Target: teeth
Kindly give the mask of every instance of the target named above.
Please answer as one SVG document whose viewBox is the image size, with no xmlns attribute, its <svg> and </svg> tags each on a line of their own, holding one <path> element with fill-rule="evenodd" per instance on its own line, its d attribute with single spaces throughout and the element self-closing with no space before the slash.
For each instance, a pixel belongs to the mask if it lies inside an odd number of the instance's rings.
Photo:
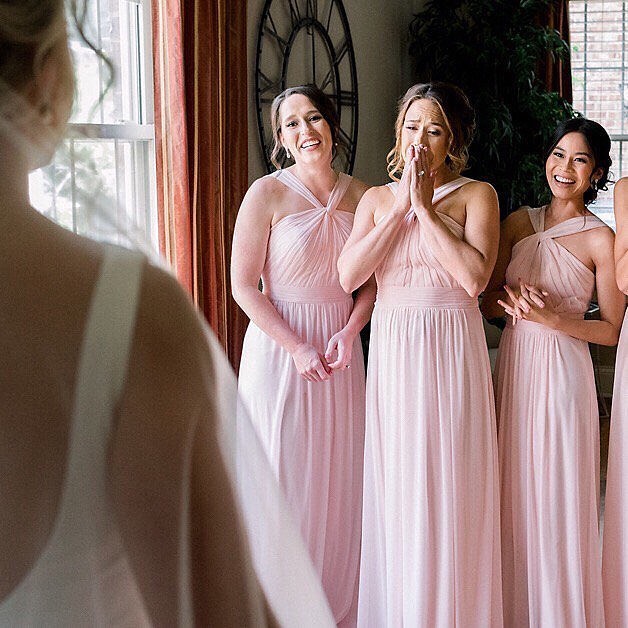
<svg viewBox="0 0 628 628">
<path fill-rule="evenodd" d="M 572 184 L 576 182 L 574 180 L 563 177 L 556 175 L 554 177 L 556 181 L 567 184 Z"/>
<path fill-rule="evenodd" d="M 311 146 L 318 145 L 319 143 L 318 141 L 312 140 L 314 141 L 310 141 L 303 143 L 301 147 L 303 148 L 307 148 Z"/>
</svg>

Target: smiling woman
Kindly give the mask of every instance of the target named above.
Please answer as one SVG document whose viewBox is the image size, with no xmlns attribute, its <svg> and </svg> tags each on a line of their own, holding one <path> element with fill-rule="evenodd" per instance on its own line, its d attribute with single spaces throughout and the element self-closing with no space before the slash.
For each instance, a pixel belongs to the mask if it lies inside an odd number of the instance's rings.
<svg viewBox="0 0 628 628">
<path fill-rule="evenodd" d="M 486 318 L 508 315 L 510 321 L 502 336 L 496 366 L 496 390 L 500 455 L 504 616 L 506 625 L 604 626 L 598 521 L 599 487 L 599 421 L 593 370 L 587 341 L 611 346 L 617 342 L 625 302 L 615 282 L 612 230 L 586 208 L 608 181 L 610 139 L 601 124 L 579 117 L 559 124 L 547 153 L 545 171 L 552 198 L 548 206 L 533 209 L 526 206 L 511 214 L 503 223 L 498 260 L 482 305 Z M 595 289 L 600 309 L 600 320 L 583 320 Z"/>
<path fill-rule="evenodd" d="M 373 285 L 369 282 L 354 299 L 339 286 L 337 259 L 350 232 L 356 207 L 367 186 L 332 168 L 338 133 L 338 117 L 330 100 L 314 85 L 287 89 L 274 100 L 271 116 L 274 137 L 273 162 L 277 165 L 279 152 L 284 151 L 295 164 L 255 181 L 240 207 L 233 240 L 232 275 L 233 296 L 251 320 L 245 337 L 239 375 L 239 389 L 310 550 L 311 557 L 321 579 L 337 624 L 354 626 L 357 609 L 357 584 L 360 543 L 364 417 L 364 368 L 359 332 L 370 316 L 374 297 Z M 261 277 L 263 292 L 258 289 Z"/>
</svg>

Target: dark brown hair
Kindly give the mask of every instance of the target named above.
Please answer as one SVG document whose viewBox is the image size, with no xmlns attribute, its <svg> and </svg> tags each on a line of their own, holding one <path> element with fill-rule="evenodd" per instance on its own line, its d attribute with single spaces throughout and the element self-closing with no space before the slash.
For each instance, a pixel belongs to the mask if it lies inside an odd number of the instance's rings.
<svg viewBox="0 0 628 628">
<path fill-rule="evenodd" d="M 581 117 L 564 120 L 557 127 L 553 135 L 550 146 L 545 155 L 546 162 L 562 138 L 569 133 L 574 132 L 582 134 L 593 154 L 594 162 L 594 171 L 599 168 L 603 171 L 601 177 L 594 183 L 592 182 L 590 187 L 584 194 L 584 201 L 587 205 L 596 199 L 598 190 L 608 190 L 607 184 L 609 180 L 609 170 L 612 164 L 612 160 L 610 156 L 611 144 L 610 138 L 603 126 L 592 120 Z"/>
<path fill-rule="evenodd" d="M 271 155 L 271 162 L 279 169 L 280 164 L 277 158 L 282 147 L 281 140 L 281 131 L 280 110 L 281 106 L 286 99 L 292 95 L 299 94 L 308 98 L 313 105 L 321 114 L 330 128 L 333 146 L 336 147 L 339 140 L 339 118 L 335 107 L 331 99 L 315 85 L 302 85 L 288 88 L 275 97 L 271 106 L 271 125 L 274 143 Z"/>
</svg>

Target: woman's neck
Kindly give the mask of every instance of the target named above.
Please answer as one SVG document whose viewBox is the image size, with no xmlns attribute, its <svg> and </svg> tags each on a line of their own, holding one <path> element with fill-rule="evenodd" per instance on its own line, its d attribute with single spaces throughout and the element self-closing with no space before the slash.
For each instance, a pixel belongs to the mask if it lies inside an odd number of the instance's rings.
<svg viewBox="0 0 628 628">
<path fill-rule="evenodd" d="M 0 222 L 13 221 L 23 218 L 25 212 L 31 208 L 29 192 L 29 176 L 28 167 L 22 163 L 22 160 L 17 159 L 15 153 L 2 150 L 0 154 Z"/>
<path fill-rule="evenodd" d="M 299 164 L 295 164 L 291 169 L 294 174 L 317 196 L 316 191 L 329 193 L 334 187 L 338 179 L 338 174 L 332 168 L 330 163 L 324 166 L 304 166 Z"/>
<path fill-rule="evenodd" d="M 437 171 L 435 175 L 434 182 L 434 187 L 436 188 L 446 184 L 458 178 L 460 175 L 455 173 L 450 170 L 450 168 L 443 164 Z"/>
<path fill-rule="evenodd" d="M 549 216 L 554 223 L 558 223 L 573 217 L 585 215 L 586 211 L 586 206 L 582 197 L 571 199 L 560 199 L 553 196 L 551 201 L 546 210 L 546 220 Z"/>
</svg>

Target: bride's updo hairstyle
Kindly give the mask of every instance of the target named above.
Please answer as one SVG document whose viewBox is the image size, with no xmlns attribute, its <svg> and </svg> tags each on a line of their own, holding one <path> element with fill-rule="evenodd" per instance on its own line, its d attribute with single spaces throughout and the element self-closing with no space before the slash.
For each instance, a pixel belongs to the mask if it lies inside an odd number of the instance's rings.
<svg viewBox="0 0 628 628">
<path fill-rule="evenodd" d="M 442 81 L 412 85 L 398 102 L 398 113 L 395 126 L 396 143 L 387 156 L 388 170 L 391 179 L 398 181 L 405 164 L 405 160 L 401 148 L 401 140 L 403 125 L 408 108 L 417 100 L 426 99 L 433 101 L 440 109 L 450 135 L 450 145 L 445 162 L 452 172 L 458 174 L 466 168 L 468 157 L 468 148 L 471 142 L 475 128 L 475 114 L 467 97 L 461 89 L 451 84 Z"/>
<path fill-rule="evenodd" d="M 37 82 L 46 59 L 57 51 L 67 52 L 66 20 L 63 0 L 0 0 L 0 103 L 4 104 L 11 90 L 20 92 L 33 82 Z M 53 100 L 73 87 L 73 79 L 70 67 L 66 67 L 64 73 L 59 74 L 55 91 L 51 96 Z M 53 102 L 45 104 L 52 106 Z"/>
</svg>

